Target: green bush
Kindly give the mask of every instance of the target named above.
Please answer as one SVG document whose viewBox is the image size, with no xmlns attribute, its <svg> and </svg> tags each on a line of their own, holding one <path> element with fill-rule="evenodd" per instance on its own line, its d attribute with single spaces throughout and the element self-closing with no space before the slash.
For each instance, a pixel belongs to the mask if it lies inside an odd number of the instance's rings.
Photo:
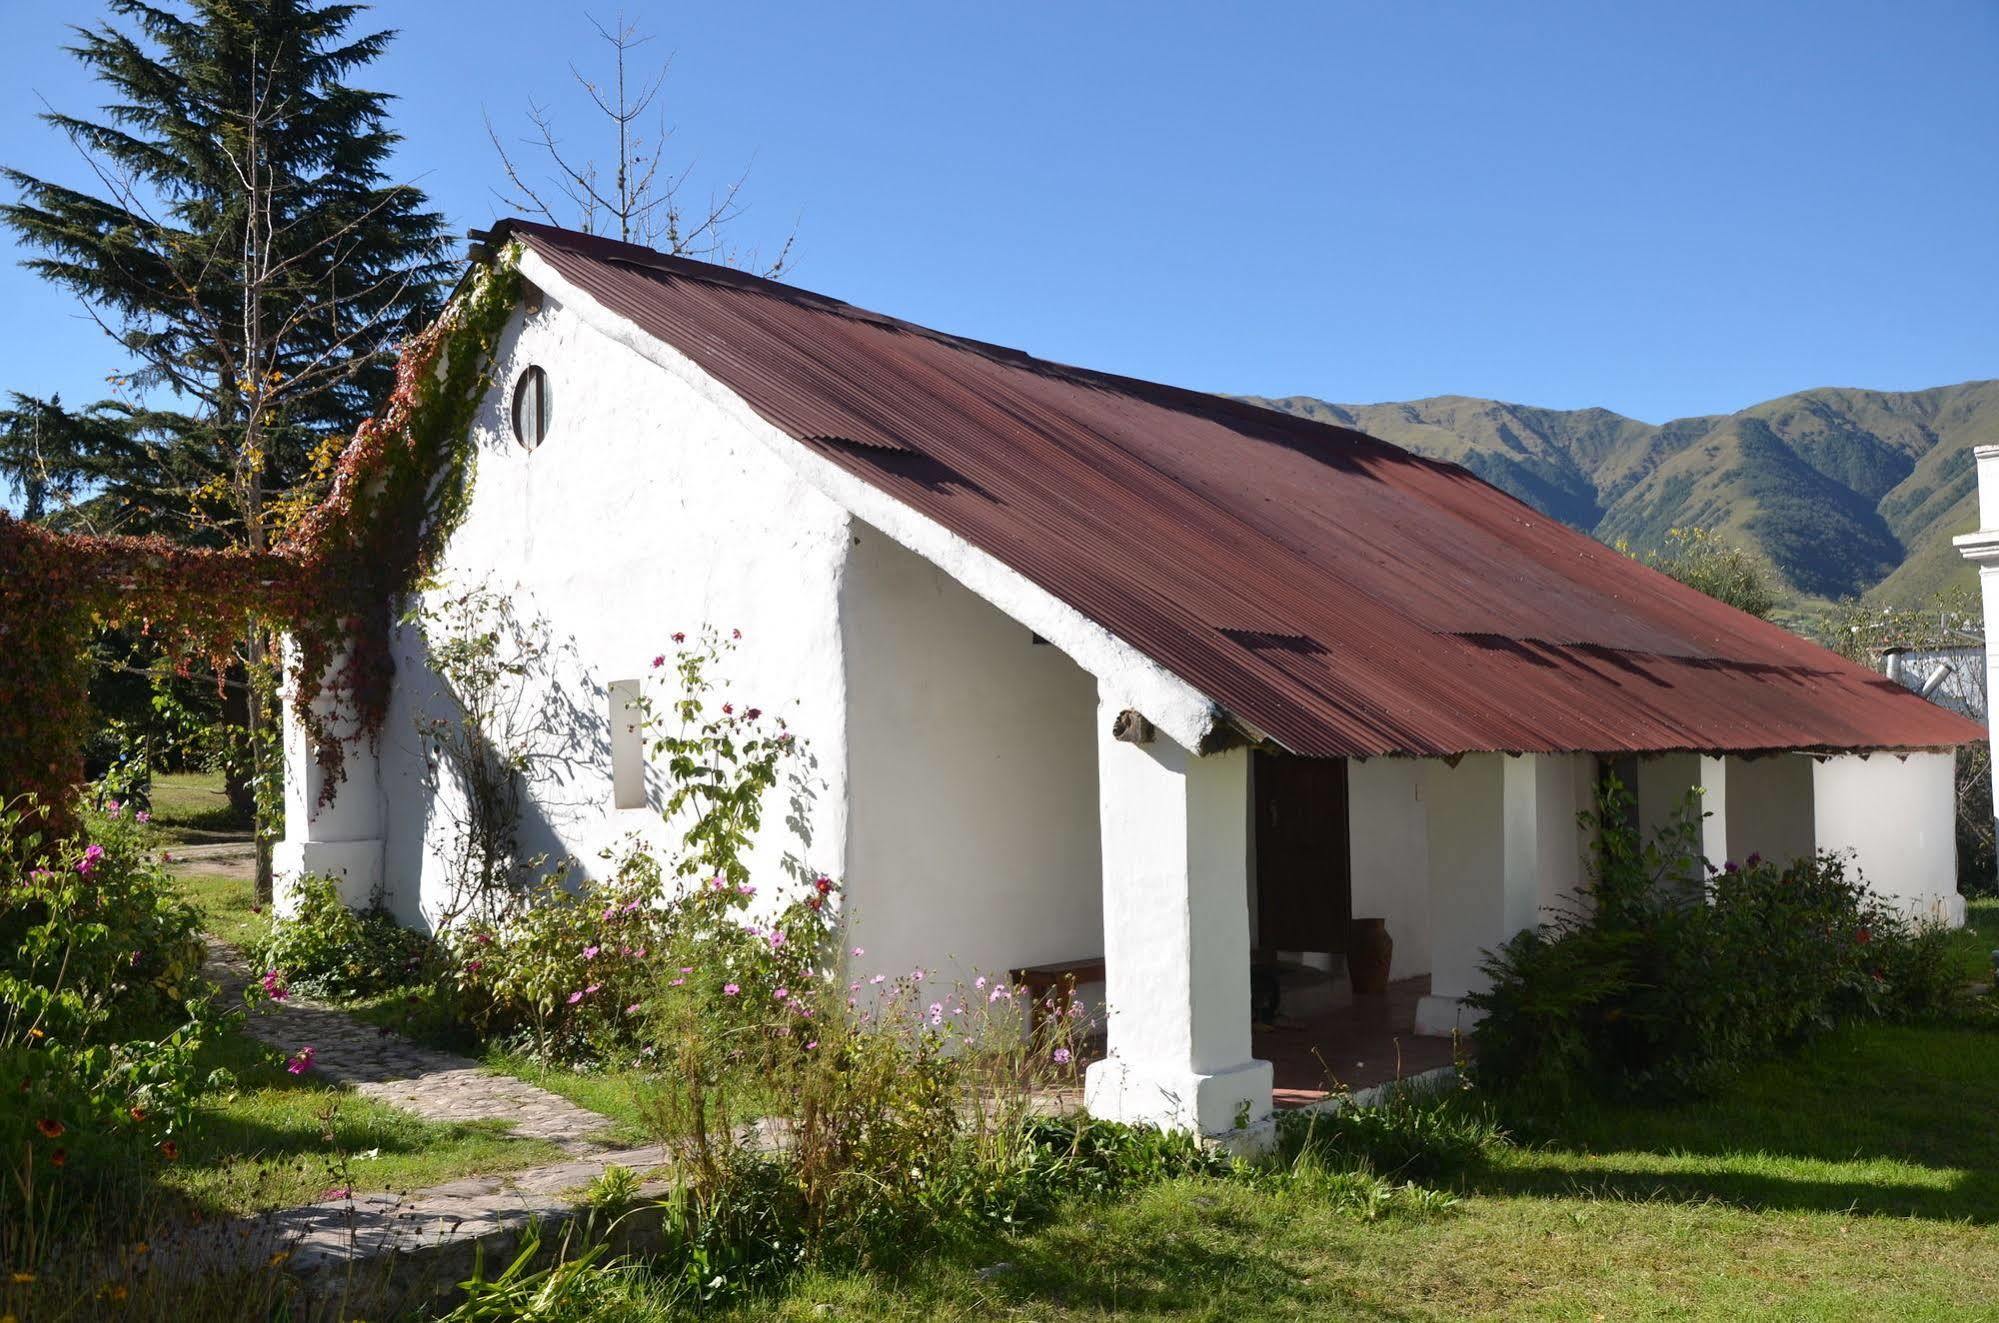
<svg viewBox="0 0 1999 1323">
<path fill-rule="evenodd" d="M 36 829 L 32 806 L 16 803 L 0 812 L 0 1078 L 6 1081 L 8 1104 L 0 1109 L 0 1245 L 14 1262 L 38 1261 L 37 1235 L 72 1235 L 82 1202 L 92 1196 L 68 1185 L 86 1176 L 96 1190 L 145 1159 L 169 1161 L 201 1095 L 228 1083 L 225 1073 L 199 1071 L 197 1053 L 226 1023 L 200 973 L 203 953 L 196 912 L 177 897 L 171 881 L 146 855 L 143 828 L 124 812 L 85 816 L 82 836 L 47 843 Z"/>
<path fill-rule="evenodd" d="M 1709 873 L 1699 856 L 1697 799 L 1647 843 L 1629 825 L 1629 795 L 1612 781 L 1583 825 L 1597 833 L 1598 847 L 1587 898 L 1579 910 L 1517 935 L 1487 958 L 1490 989 L 1470 1000 L 1486 1014 L 1477 1032 L 1477 1076 L 1493 1089 L 1563 1101 L 1580 1092 L 1654 1098 L 1706 1093 L 1748 1062 L 1854 1017 L 1924 1014 L 1942 1007 L 1956 992 L 1944 933 L 1909 921 L 1873 896 L 1840 855 L 1825 854 L 1781 864 L 1754 856 Z"/>
<path fill-rule="evenodd" d="M 378 901 L 357 912 L 342 902 L 335 879 L 309 875 L 296 882 L 294 914 L 274 922 L 257 957 L 292 991 L 311 997 L 350 998 L 369 996 L 413 982 L 420 977 L 430 939 L 404 927 Z"/>
</svg>

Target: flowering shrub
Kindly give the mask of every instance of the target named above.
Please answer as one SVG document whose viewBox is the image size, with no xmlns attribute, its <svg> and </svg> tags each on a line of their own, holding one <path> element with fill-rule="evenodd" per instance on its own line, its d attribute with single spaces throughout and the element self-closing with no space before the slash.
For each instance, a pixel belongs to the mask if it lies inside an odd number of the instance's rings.
<svg viewBox="0 0 1999 1323">
<path fill-rule="evenodd" d="M 749 882 L 730 883 L 722 875 L 683 884 L 667 897 L 656 859 L 636 851 L 605 882 L 572 884 L 560 870 L 492 919 L 464 924 L 447 934 L 456 995 L 465 1018 L 487 1035 L 518 1038 L 538 1056 L 569 1060 L 626 1054 L 639 1042 L 645 1008 L 657 992 L 693 988 L 725 1023 L 739 1023 L 747 1017 L 742 988 L 805 988 L 828 953 L 835 932 L 834 883 L 822 878 L 772 919 L 759 922 L 748 913 L 757 888 Z"/>
<path fill-rule="evenodd" d="M 351 910 L 341 899 L 334 879 L 309 875 L 296 882 L 296 907 L 292 917 L 273 921 L 268 937 L 257 953 L 265 972 L 264 992 L 294 991 L 307 997 L 366 997 L 418 979 L 429 944 L 425 935 L 403 928 L 379 902 L 362 911 Z"/>
<path fill-rule="evenodd" d="M 769 1213 L 758 1224 L 782 1228 L 781 1241 L 745 1265 L 743 1285 L 759 1270 L 789 1271 L 806 1262 L 879 1264 L 900 1259 L 952 1228 L 1017 1225 L 1071 1192 L 1107 1192 L 1146 1170 L 1165 1175 L 1214 1167 L 1197 1142 L 1088 1122 L 1054 1120 L 1040 1114 L 1050 1090 L 1072 1088 L 1078 1078 L 1070 1044 L 1083 1025 L 1075 1014 L 1054 1019 L 1046 1037 L 1023 1034 L 1024 990 L 985 978 L 945 985 L 925 969 L 837 980 L 809 969 L 766 966 L 744 974 L 716 970 L 703 979 L 671 979 L 652 1003 L 644 1026 L 659 1054 L 660 1085 L 641 1099 L 642 1112 L 685 1176 L 677 1220 L 695 1228 L 728 1227 L 748 1196 Z M 1133 1144 L 1151 1157 L 1123 1164 Z M 749 1113 L 761 1118 L 754 1131 L 737 1124 Z M 774 1134 L 785 1140 L 776 1152 L 763 1139 Z"/>
<path fill-rule="evenodd" d="M 47 843 L 33 828 L 32 806 L 13 805 L 0 815 L 0 1066 L 10 1102 L 0 1112 L 0 1179 L 8 1182 L 7 1218 L 38 1212 L 43 1225 L 56 1225 L 47 1208 L 61 1198 L 60 1173 L 73 1162 L 97 1175 L 149 1152 L 169 1160 L 176 1154 L 174 1134 L 186 1125 L 201 1094 L 227 1084 L 226 1073 L 200 1074 L 196 1053 L 225 1023 L 199 973 L 202 954 L 196 913 L 174 894 L 170 880 L 144 857 L 142 828 L 123 810 L 86 822 L 87 835 Z M 23 1226 L 0 1226 L 0 1233 L 22 1233 Z"/>
<path fill-rule="evenodd" d="M 744 989 L 804 988 L 831 960 L 837 928 L 837 886 L 830 877 L 808 871 L 796 856 L 786 856 L 790 899 L 780 907 L 759 903 L 747 856 L 764 822 L 765 799 L 782 786 L 795 810 L 788 824 L 802 831 L 803 807 L 811 797 L 809 753 L 784 723 L 753 706 L 715 698 L 711 670 L 740 637 L 710 629 L 693 639 L 674 635 L 675 653 L 658 655 L 653 668 L 677 687 L 668 699 L 641 698 L 636 713 L 666 778 L 661 815 L 680 844 L 667 860 L 638 845 L 627 850 L 607 880 L 578 883 L 561 868 L 521 895 L 488 899 L 484 910 L 447 931 L 446 940 L 465 1017 L 487 1034 L 518 1036 L 539 1055 L 570 1059 L 630 1050 L 652 994 L 685 989 L 680 1004 L 697 995 L 725 1027 L 746 1021 Z"/>
<path fill-rule="evenodd" d="M 662 918 L 649 888 L 624 877 L 572 886 L 560 870 L 491 917 L 464 924 L 446 932 L 456 995 L 464 1018 L 487 1036 L 525 1038 L 524 1046 L 549 1059 L 574 1059 L 595 1055 L 630 1037 L 626 1025 L 651 982 L 663 941 Z"/>
<path fill-rule="evenodd" d="M 1586 912 L 1560 915 L 1553 923 L 1518 934 L 1486 961 L 1492 988 L 1470 1000 L 1487 1013 L 1477 1032 L 1477 1071 L 1482 1084 L 1562 1100 L 1580 1087 L 1649 1098 L 1707 1091 L 1750 1060 L 1854 1017 L 1920 1014 L 1937 1009 L 1956 992 L 1941 930 L 1913 924 L 1875 898 L 1838 855 L 1822 854 L 1781 864 L 1755 856 L 1708 873 L 1698 852 L 1699 814 L 1695 799 L 1650 842 L 1641 844 L 1628 819 L 1629 794 L 1612 782 L 1584 823 L 1597 829 L 1599 842 Z"/>
</svg>

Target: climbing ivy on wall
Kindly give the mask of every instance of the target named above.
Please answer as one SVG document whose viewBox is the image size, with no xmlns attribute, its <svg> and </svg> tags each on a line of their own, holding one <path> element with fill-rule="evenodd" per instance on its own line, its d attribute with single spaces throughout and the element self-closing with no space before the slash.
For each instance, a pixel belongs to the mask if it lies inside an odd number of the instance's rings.
<svg viewBox="0 0 1999 1323">
<path fill-rule="evenodd" d="M 349 741 L 375 739 L 386 712 L 393 673 L 390 642 L 399 602 L 434 569 L 469 503 L 475 455 L 470 429 L 490 381 L 493 348 L 519 296 L 518 249 L 472 272 L 441 318 L 404 345 L 390 398 L 329 463 L 323 498 L 299 514 L 284 539 L 270 552 L 186 548 L 160 537 L 132 538 L 58 534 L 0 513 L 0 734 L 0 804 L 29 793 L 59 819 L 79 778 L 88 720 L 86 643 L 104 625 L 134 625 L 156 639 L 186 668 L 205 658 L 222 674 L 248 618 L 257 617 L 293 636 L 288 665 L 293 699 L 333 795 Z M 338 728 L 326 715 L 334 706 L 357 719 Z"/>
</svg>

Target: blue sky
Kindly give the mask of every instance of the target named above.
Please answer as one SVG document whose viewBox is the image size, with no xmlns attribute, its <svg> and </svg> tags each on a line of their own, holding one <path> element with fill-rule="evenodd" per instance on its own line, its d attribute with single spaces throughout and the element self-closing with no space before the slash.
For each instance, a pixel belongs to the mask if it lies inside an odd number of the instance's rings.
<svg viewBox="0 0 1999 1323">
<path fill-rule="evenodd" d="M 1648 420 L 1729 410 L 1812 385 L 1916 388 L 1999 374 L 1999 7 L 1989 2 L 1855 3 L 796 4 L 628 4 L 625 12 L 660 34 L 650 50 L 674 57 L 666 108 L 699 189 L 751 167 L 738 242 L 771 249 L 797 225 L 796 283 L 894 314 L 1064 360 L 1205 389 L 1373 402 L 1455 392 L 1558 407 L 1601 405 Z M 580 149 L 592 130 L 566 68 L 599 57 L 584 12 L 610 19 L 616 5 L 531 0 L 386 0 L 374 12 L 403 36 L 365 81 L 400 95 L 401 173 L 429 190 L 458 228 L 492 219 L 498 175 L 481 114 L 518 134 L 529 97 L 550 103 Z M 70 111 L 96 105 L 95 91 L 59 51 L 65 23 L 97 16 L 93 0 L 3 0 L 0 45 L 12 58 L 0 92 L 0 161 L 80 182 L 72 149 L 33 119 L 39 97 Z M 116 349 L 61 295 L 13 266 L 21 252 L 0 240 L 0 387 L 95 399 Z"/>
</svg>

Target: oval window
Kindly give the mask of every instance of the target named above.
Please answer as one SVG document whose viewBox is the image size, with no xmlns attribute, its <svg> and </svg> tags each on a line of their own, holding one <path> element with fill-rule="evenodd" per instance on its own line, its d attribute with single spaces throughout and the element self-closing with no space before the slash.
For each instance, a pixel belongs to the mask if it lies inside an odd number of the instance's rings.
<svg viewBox="0 0 1999 1323">
<path fill-rule="evenodd" d="M 528 449 L 537 448 L 546 436 L 550 414 L 546 373 L 539 365 L 530 365 L 519 375 L 513 392 L 512 409 L 513 432 L 518 442 Z"/>
</svg>

